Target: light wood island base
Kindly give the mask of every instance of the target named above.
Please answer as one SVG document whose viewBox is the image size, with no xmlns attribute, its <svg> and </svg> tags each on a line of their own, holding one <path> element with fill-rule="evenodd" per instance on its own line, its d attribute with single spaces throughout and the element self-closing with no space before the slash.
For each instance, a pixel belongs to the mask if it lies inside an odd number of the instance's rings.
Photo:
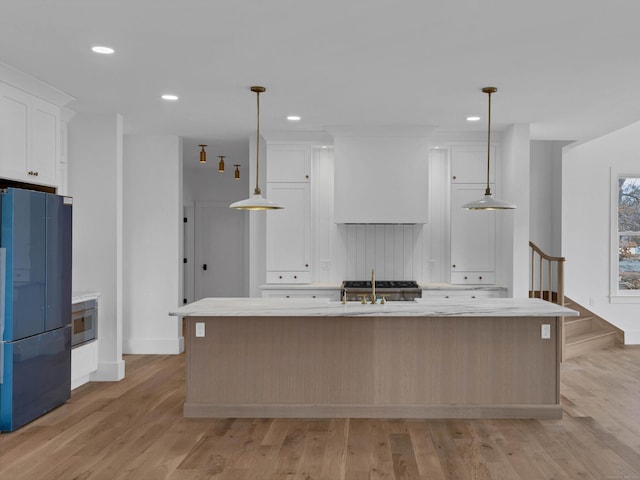
<svg viewBox="0 0 640 480">
<path fill-rule="evenodd" d="M 560 316 L 205 316 L 186 316 L 186 398 L 183 414 L 188 417 L 293 417 L 324 418 L 328 417 L 405 418 L 561 418 L 559 383 L 560 348 L 559 337 Z M 551 339 L 541 339 L 541 324 L 551 325 Z M 196 323 L 204 323 L 205 337 L 196 337 Z"/>
</svg>

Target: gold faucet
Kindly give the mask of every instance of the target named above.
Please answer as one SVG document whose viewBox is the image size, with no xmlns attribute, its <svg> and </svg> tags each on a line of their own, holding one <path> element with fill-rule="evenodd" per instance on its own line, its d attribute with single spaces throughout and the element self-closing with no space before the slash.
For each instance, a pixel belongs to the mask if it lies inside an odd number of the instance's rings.
<svg viewBox="0 0 640 480">
<path fill-rule="evenodd" d="M 375 269 L 372 269 L 371 278 L 372 291 L 371 300 L 371 304 L 376 304 L 376 300 L 375 281 Z"/>
</svg>

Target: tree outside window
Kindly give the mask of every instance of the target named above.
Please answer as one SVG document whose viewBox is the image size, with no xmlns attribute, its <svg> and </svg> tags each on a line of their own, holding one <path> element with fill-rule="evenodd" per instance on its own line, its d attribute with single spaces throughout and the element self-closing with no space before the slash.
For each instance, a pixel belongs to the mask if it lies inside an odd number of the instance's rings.
<svg viewBox="0 0 640 480">
<path fill-rule="evenodd" d="M 618 291 L 640 291 L 640 177 L 619 177 L 618 182 Z"/>
</svg>

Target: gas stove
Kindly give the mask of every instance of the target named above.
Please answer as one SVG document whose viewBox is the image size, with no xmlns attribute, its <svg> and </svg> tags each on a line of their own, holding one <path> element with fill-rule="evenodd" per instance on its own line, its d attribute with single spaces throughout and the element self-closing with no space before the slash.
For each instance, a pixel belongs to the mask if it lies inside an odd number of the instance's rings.
<svg viewBox="0 0 640 480">
<path fill-rule="evenodd" d="M 412 301 L 416 298 L 422 298 L 422 291 L 419 287 L 416 281 L 397 280 L 385 281 L 376 280 L 375 284 L 376 298 L 384 297 L 386 301 Z M 363 295 L 367 295 L 369 299 L 372 292 L 372 286 L 371 281 L 343 281 L 341 292 L 344 295 L 346 289 L 346 301 L 360 301 Z"/>
</svg>

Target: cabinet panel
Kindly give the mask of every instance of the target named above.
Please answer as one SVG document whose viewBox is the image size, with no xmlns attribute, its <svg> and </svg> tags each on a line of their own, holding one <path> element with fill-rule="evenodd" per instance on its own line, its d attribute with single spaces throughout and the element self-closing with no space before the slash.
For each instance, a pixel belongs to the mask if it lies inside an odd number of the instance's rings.
<svg viewBox="0 0 640 480">
<path fill-rule="evenodd" d="M 0 176 L 24 182 L 56 186 L 58 160 L 60 156 L 59 143 L 60 108 L 52 104 L 7 85 L 0 84 Z"/>
<path fill-rule="evenodd" d="M 266 267 L 268 272 L 310 272 L 310 266 L 310 183 L 267 183 L 267 198 L 283 205 L 284 209 L 270 212 L 267 218 L 266 239 L 267 254 L 266 259 Z"/>
<path fill-rule="evenodd" d="M 58 135 L 59 115 L 56 111 L 56 107 L 45 102 L 36 102 L 32 111 L 31 122 L 31 161 L 29 170 L 35 173 L 39 183 L 55 184 L 58 153 Z"/>
<path fill-rule="evenodd" d="M 267 182 L 310 182 L 311 148 L 307 145 L 267 145 Z"/>
<path fill-rule="evenodd" d="M 453 183 L 482 183 L 486 185 L 487 173 L 487 147 L 478 145 L 455 145 L 451 147 L 451 179 Z M 494 145 L 491 146 L 491 158 L 490 183 L 495 183 L 496 159 L 496 149 Z"/>
<path fill-rule="evenodd" d="M 495 272 L 495 252 L 496 220 L 494 211 L 471 211 L 462 209 L 463 204 L 481 197 L 484 193 L 483 186 L 476 184 L 452 184 L 451 202 L 451 283 L 493 283 L 493 277 L 489 282 L 489 272 Z M 475 271 L 476 275 L 464 275 Z"/>
<path fill-rule="evenodd" d="M 27 114 L 28 108 L 26 96 L 20 95 L 11 95 L 0 85 L 0 160 L 1 170 L 0 175 L 10 178 L 22 179 L 28 169 L 27 162 L 28 149 L 27 146 Z"/>
</svg>

